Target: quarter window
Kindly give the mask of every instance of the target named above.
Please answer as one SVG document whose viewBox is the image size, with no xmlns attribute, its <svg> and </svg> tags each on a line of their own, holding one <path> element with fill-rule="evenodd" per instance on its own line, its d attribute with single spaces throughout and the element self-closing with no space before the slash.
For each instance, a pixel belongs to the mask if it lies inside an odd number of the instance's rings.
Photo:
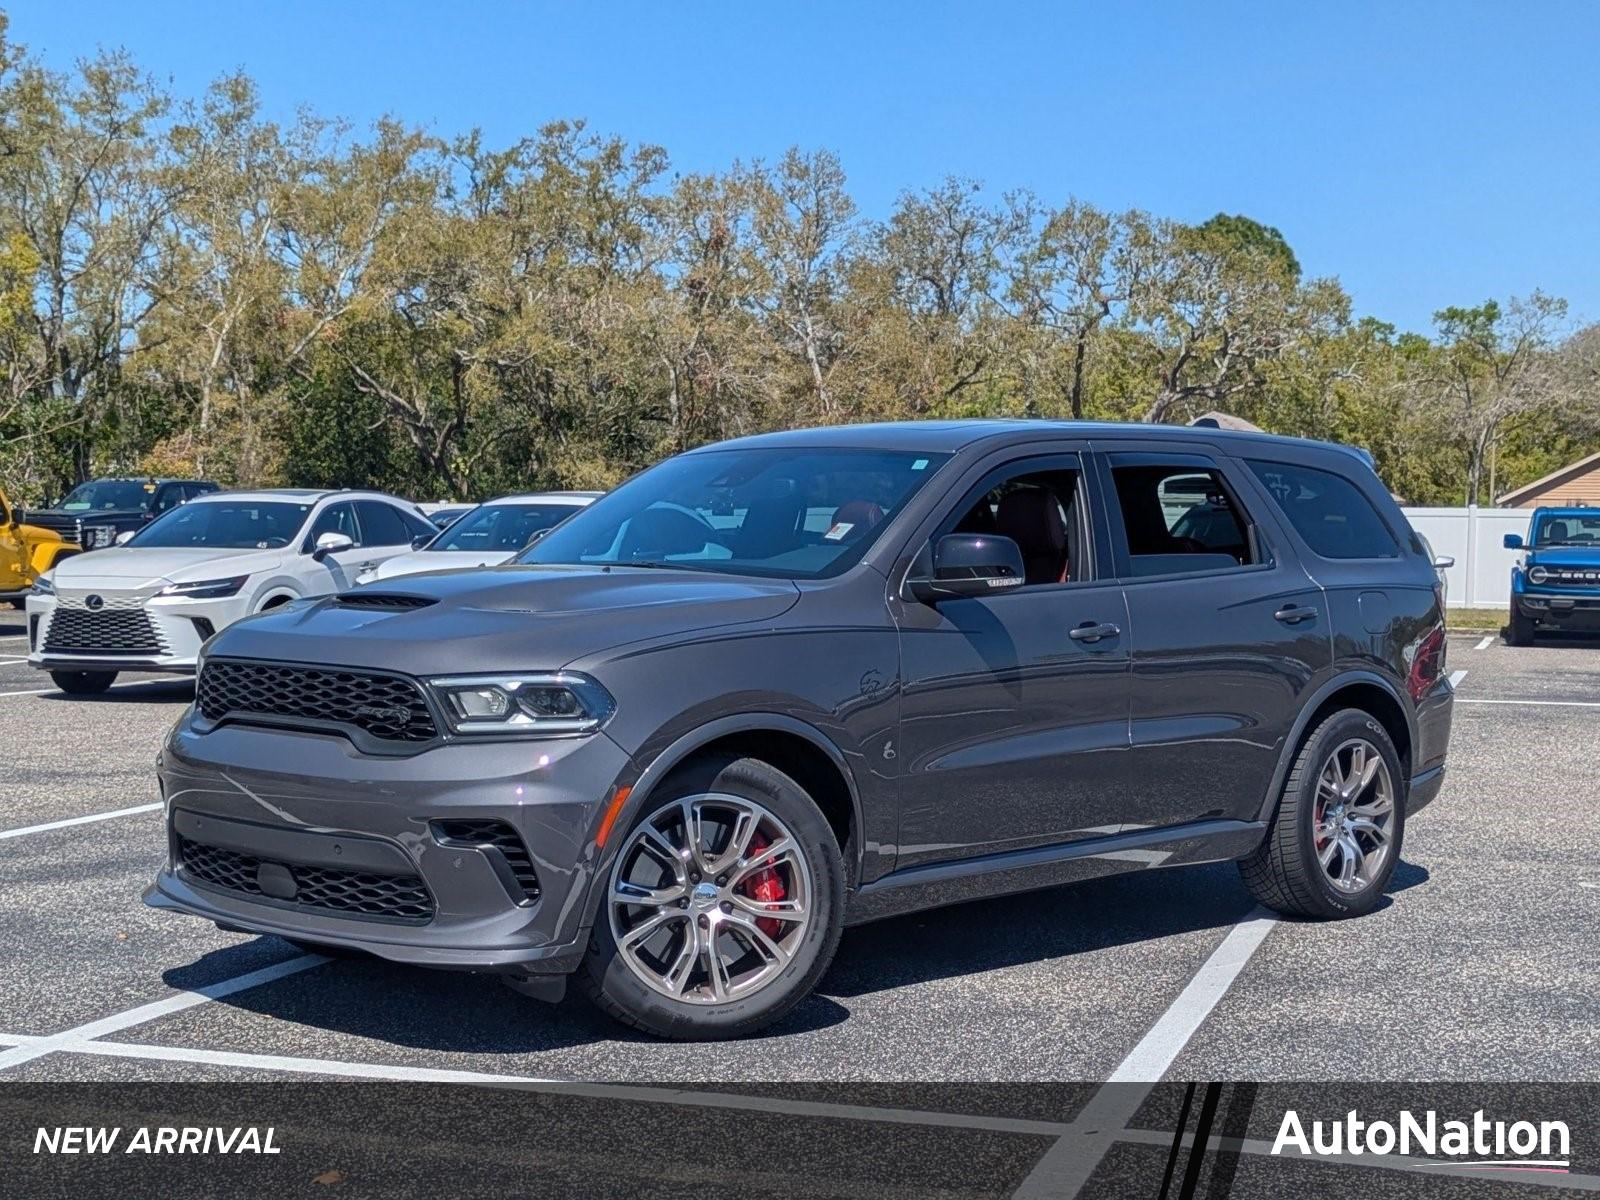
<svg viewBox="0 0 1600 1200">
<path fill-rule="evenodd" d="M 1250 522 L 1217 470 L 1197 465 L 1133 463 L 1117 465 L 1113 459 L 1112 476 L 1124 532 L 1131 576 L 1149 576 L 1233 569 L 1256 562 L 1248 531 Z"/>
<path fill-rule="evenodd" d="M 1275 499 L 1305 543 L 1319 556 L 1331 559 L 1396 558 L 1400 552 L 1395 538 L 1368 498 L 1353 483 L 1337 474 L 1296 464 L 1249 460 L 1248 466 Z"/>
</svg>

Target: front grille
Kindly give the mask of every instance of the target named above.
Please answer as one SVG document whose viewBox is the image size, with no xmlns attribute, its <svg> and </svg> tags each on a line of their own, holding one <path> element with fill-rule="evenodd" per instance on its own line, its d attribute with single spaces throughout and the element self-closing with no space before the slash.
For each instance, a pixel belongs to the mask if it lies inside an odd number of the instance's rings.
<svg viewBox="0 0 1600 1200">
<path fill-rule="evenodd" d="M 154 656 L 166 653 L 167 648 L 163 639 L 143 610 L 115 609 L 90 610 L 58 606 L 51 617 L 45 633 L 45 652 Z"/>
<path fill-rule="evenodd" d="M 1546 578 L 1533 586 L 1577 586 L 1600 587 L 1600 568 L 1592 567 L 1550 567 L 1544 568 L 1547 573 Z"/>
<path fill-rule="evenodd" d="M 435 598 L 387 593 L 374 593 L 359 591 L 344 593 L 338 596 L 335 603 L 342 607 L 361 609 L 406 610 L 426 607 L 438 603 Z"/>
<path fill-rule="evenodd" d="M 514 829 L 503 821 L 488 819 L 450 819 L 433 822 L 436 835 L 443 844 L 497 850 L 504 858 L 518 888 L 526 900 L 533 901 L 540 897 L 540 887 L 538 877 L 526 845 Z"/>
<path fill-rule="evenodd" d="M 286 868 L 295 881 L 296 893 L 292 901 L 285 901 L 297 906 L 411 923 L 425 923 L 434 917 L 434 904 L 421 878 L 415 875 L 387 875 L 294 864 L 277 864 Z M 177 837 L 181 868 L 192 879 L 226 890 L 259 897 L 265 897 L 256 875 L 264 860 L 234 851 Z"/>
<path fill-rule="evenodd" d="M 214 722 L 227 718 L 273 717 L 350 726 L 381 740 L 409 743 L 426 742 L 436 738 L 438 730 L 418 684 L 402 677 L 328 668 L 318 668 L 243 661 L 211 659 L 204 664 L 197 687 L 197 705 L 203 717 Z"/>
<path fill-rule="evenodd" d="M 56 533 L 66 541 L 81 544 L 82 520 L 77 516 L 40 510 L 24 510 L 19 519 L 24 523 Z"/>
</svg>

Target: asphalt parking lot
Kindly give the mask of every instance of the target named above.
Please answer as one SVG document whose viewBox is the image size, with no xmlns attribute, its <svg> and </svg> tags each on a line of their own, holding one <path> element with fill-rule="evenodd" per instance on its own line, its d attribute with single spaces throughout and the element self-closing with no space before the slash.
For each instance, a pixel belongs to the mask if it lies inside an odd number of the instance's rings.
<svg viewBox="0 0 1600 1200">
<path fill-rule="evenodd" d="M 1510 648 L 1496 638 L 1452 637 L 1448 667 L 1460 679 L 1450 774 L 1443 796 L 1410 826 L 1388 904 L 1361 921 L 1324 925 L 1277 921 L 1257 912 L 1231 866 L 1147 873 L 888 921 L 850 931 L 820 991 L 766 1037 L 713 1046 L 661 1044 L 620 1030 L 575 994 L 556 1007 L 521 998 L 492 979 L 303 955 L 278 939 L 227 934 L 201 921 L 147 910 L 138 899 L 164 852 L 151 766 L 162 736 L 193 695 L 190 683 L 127 677 L 100 699 L 67 699 L 24 664 L 20 614 L 0 613 L 0 706 L 7 742 L 0 803 L 0 1081 L 85 1079 L 260 1080 L 303 1077 L 690 1084 L 876 1081 L 1101 1081 L 1109 1079 L 1600 1080 L 1600 1023 L 1595 1022 L 1595 931 L 1600 925 L 1600 813 L 1592 762 L 1600 714 L 1600 640 Z"/>
</svg>

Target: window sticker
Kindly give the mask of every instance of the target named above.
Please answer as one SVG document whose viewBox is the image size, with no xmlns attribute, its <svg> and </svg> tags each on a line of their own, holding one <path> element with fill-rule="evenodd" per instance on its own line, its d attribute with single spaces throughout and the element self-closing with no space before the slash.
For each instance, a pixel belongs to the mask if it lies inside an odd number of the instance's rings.
<svg viewBox="0 0 1600 1200">
<path fill-rule="evenodd" d="M 835 541 L 842 540 L 854 527 L 854 523 L 848 522 L 835 522 L 824 535 L 824 540 Z"/>
<path fill-rule="evenodd" d="M 917 458 L 911 465 L 911 471 L 920 471 L 925 469 L 930 461 L 926 458 Z"/>
</svg>

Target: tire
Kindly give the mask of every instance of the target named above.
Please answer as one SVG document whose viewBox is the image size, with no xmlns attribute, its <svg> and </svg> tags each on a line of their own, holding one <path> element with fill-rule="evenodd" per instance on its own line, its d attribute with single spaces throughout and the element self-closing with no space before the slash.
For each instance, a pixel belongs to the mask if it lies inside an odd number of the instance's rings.
<svg viewBox="0 0 1600 1200">
<path fill-rule="evenodd" d="M 1273 821 L 1261 845 L 1238 865 L 1244 881 L 1260 903 L 1285 915 L 1323 920 L 1362 916 L 1377 906 L 1403 850 L 1405 785 L 1400 759 L 1386 730 L 1372 715 L 1358 709 L 1343 709 L 1324 719 L 1304 741 L 1285 783 Z M 1338 799 L 1337 780 L 1362 775 L 1374 751 L 1380 765 L 1373 768 L 1370 782 L 1347 798 Z M 1349 861 L 1361 866 L 1343 885 L 1335 880 Z M 1364 748 L 1362 768 L 1356 768 L 1351 756 L 1358 744 Z M 1385 786 L 1389 807 L 1381 820 L 1376 817 Z M 1357 853 L 1346 852 L 1346 835 Z M 1330 776 L 1330 758 L 1340 758 Z M 1361 822 L 1374 826 L 1370 833 Z M 1345 819 L 1360 827 L 1345 826 Z"/>
<path fill-rule="evenodd" d="M 604 890 L 578 980 L 596 1004 L 615 1019 L 660 1037 L 690 1041 L 727 1039 L 747 1035 L 782 1018 L 811 992 L 833 959 L 842 930 L 845 874 L 841 850 L 825 817 L 808 794 L 788 776 L 758 759 L 723 756 L 691 763 L 665 780 L 620 843 L 617 855 L 597 885 Z M 619 883 L 641 895 L 639 879 L 666 899 L 638 905 L 613 900 Z M 685 812 L 695 812 L 705 828 L 693 858 L 687 848 Z M 619 949 L 618 936 L 641 930 L 650 918 L 656 930 L 631 949 Z M 764 867 L 763 845 L 775 845 L 786 835 L 793 849 Z M 798 897 L 802 916 L 761 916 Z M 740 812 L 748 813 L 747 852 L 741 857 L 732 843 L 745 827 Z M 670 869 L 662 845 L 678 858 Z M 695 928 L 712 930 L 708 944 Z M 673 972 L 682 980 L 674 990 Z"/>
<path fill-rule="evenodd" d="M 108 689 L 117 677 L 118 671 L 50 671 L 51 677 L 59 689 L 68 695 L 93 695 L 102 693 Z"/>
<path fill-rule="evenodd" d="M 1507 636 L 1508 645 L 1517 646 L 1527 646 L 1532 644 L 1535 634 L 1535 623 L 1531 618 L 1524 616 L 1514 606 L 1510 613 Z"/>
</svg>

